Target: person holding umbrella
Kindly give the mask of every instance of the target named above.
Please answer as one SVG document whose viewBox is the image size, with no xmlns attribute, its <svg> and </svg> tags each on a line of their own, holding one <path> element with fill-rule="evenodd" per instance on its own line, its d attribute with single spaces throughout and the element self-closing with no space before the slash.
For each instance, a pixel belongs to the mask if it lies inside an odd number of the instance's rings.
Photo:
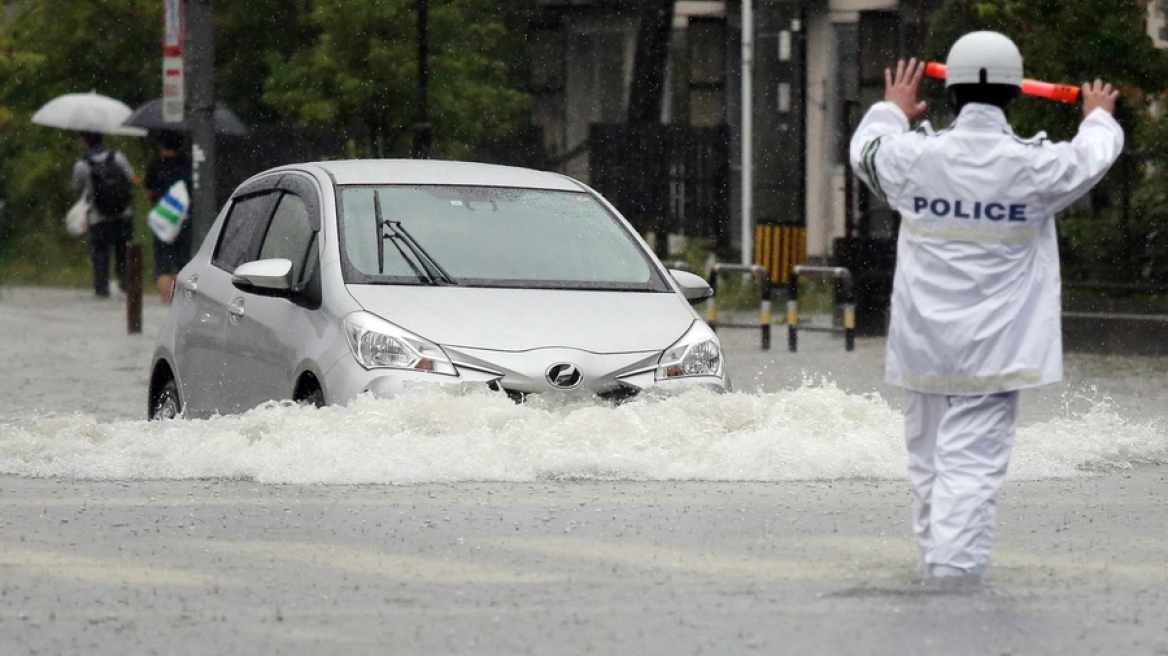
<svg viewBox="0 0 1168 656">
<path fill-rule="evenodd" d="M 164 115 L 162 99 L 155 99 L 138 106 L 123 123 L 123 127 L 148 130 L 159 144 L 161 158 L 150 164 L 146 174 L 145 189 L 147 197 L 152 204 L 158 204 L 176 182 L 183 181 L 189 194 L 192 190 L 193 167 L 184 147 L 185 135 L 193 131 L 193 123 L 189 112 L 185 113 L 181 121 L 171 121 Z M 159 292 L 163 302 L 168 305 L 173 299 L 175 277 L 190 258 L 193 245 L 193 220 L 184 220 L 180 231 L 173 241 L 167 242 L 156 233 L 153 237 L 155 264 Z M 217 107 L 213 113 L 213 128 L 216 135 L 242 136 L 248 133 L 246 126 L 234 113 L 223 107 Z M 186 207 L 186 214 L 190 215 L 190 208 Z"/>
<path fill-rule="evenodd" d="M 93 268 L 93 283 L 96 296 L 107 299 L 110 295 L 109 261 L 111 249 L 114 255 L 117 281 L 125 281 L 126 246 L 132 236 L 133 205 L 131 187 L 140 184 L 126 156 L 121 151 L 111 152 L 104 143 L 102 134 L 95 132 L 81 132 L 83 155 L 74 165 L 71 184 L 75 198 L 84 198 L 89 202 L 88 228 Z"/>
<path fill-rule="evenodd" d="M 75 198 L 83 198 L 89 203 L 88 226 L 94 275 L 93 282 L 95 294 L 99 297 L 110 296 L 109 253 L 113 251 L 118 279 L 124 281 L 126 245 L 132 235 L 132 217 L 133 213 L 131 188 L 139 183 L 124 153 L 110 151 L 104 144 L 103 135 L 145 136 L 146 130 L 122 125 L 132 112 L 129 106 L 113 98 L 91 92 L 63 94 L 47 102 L 31 118 L 32 123 L 81 133 L 80 142 L 84 154 L 74 165 L 70 188 Z"/>
<path fill-rule="evenodd" d="M 184 138 L 181 133 L 173 131 L 163 131 L 154 134 L 159 150 L 159 158 L 148 165 L 145 175 L 144 193 L 151 204 L 157 204 L 176 182 L 182 180 L 189 189 L 191 185 L 192 169 L 190 159 L 185 155 L 183 147 Z M 193 237 L 192 221 L 184 221 L 177 237 L 169 243 L 153 235 L 153 249 L 158 291 L 163 304 L 169 305 L 173 299 L 175 279 L 179 271 L 189 261 Z"/>
</svg>

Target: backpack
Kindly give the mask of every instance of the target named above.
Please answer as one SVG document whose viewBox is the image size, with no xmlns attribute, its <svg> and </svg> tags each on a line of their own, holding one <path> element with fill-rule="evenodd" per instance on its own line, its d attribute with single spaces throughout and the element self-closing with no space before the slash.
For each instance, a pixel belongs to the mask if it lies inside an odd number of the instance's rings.
<svg viewBox="0 0 1168 656">
<path fill-rule="evenodd" d="M 105 216 L 114 216 L 121 215 L 130 207 L 131 199 L 131 184 L 127 175 L 117 163 L 114 152 L 108 152 L 104 158 L 100 159 L 87 158 L 86 160 L 90 168 L 92 187 L 92 203 L 97 212 Z"/>
</svg>

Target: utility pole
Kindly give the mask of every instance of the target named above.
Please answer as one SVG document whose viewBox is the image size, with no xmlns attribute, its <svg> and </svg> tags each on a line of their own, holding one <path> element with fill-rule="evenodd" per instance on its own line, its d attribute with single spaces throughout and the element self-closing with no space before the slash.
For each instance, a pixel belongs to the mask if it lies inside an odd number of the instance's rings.
<svg viewBox="0 0 1168 656">
<path fill-rule="evenodd" d="M 630 124 L 660 124 L 666 85 L 666 74 L 669 52 L 669 42 L 672 31 L 675 0 L 655 0 L 642 9 L 634 54 L 633 74 L 630 83 L 627 120 Z"/>
<path fill-rule="evenodd" d="M 428 83 L 429 79 L 428 62 L 428 0 L 416 0 L 417 24 L 417 65 L 418 85 L 416 107 L 416 116 L 413 134 L 414 138 L 413 147 L 413 159 L 429 159 L 432 142 L 432 127 L 430 123 L 428 112 Z"/>
<path fill-rule="evenodd" d="M 185 0 L 186 44 L 187 62 L 186 77 L 188 83 L 191 119 L 191 152 L 192 170 L 191 216 L 195 244 L 200 244 L 210 228 L 217 213 L 214 116 L 215 103 L 213 85 L 214 61 L 213 0 Z"/>
<path fill-rule="evenodd" d="M 753 91 L 754 23 L 753 0 L 743 0 L 742 5 L 741 30 L 741 86 L 742 90 L 741 109 L 741 212 L 740 220 L 741 238 L 741 265 L 750 265 L 753 261 L 753 194 L 754 190 L 753 173 Z"/>
<path fill-rule="evenodd" d="M 674 228 L 669 210 L 669 135 L 661 121 L 663 103 L 665 98 L 666 76 L 675 0 L 653 0 L 644 4 L 641 10 L 635 48 L 627 111 L 627 122 L 645 145 L 649 145 L 647 155 L 658 163 L 654 173 L 647 176 L 652 182 L 652 196 L 641 196 L 650 221 L 648 226 L 654 234 L 653 250 L 661 260 L 669 259 L 669 232 Z"/>
</svg>

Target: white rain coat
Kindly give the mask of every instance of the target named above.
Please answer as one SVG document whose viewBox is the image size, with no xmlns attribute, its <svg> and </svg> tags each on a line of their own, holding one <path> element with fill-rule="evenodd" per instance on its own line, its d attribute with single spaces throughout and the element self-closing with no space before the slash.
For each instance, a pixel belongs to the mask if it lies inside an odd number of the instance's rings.
<svg viewBox="0 0 1168 656">
<path fill-rule="evenodd" d="M 1058 382 L 1062 378 L 1061 285 L 1054 215 L 1089 190 L 1104 175 L 1123 149 L 1124 134 L 1110 113 L 1099 108 L 1084 119 L 1073 141 L 1051 144 L 1042 133 L 1029 140 L 1015 136 L 1001 108 L 983 104 L 967 104 L 951 128 L 935 133 L 927 124 L 910 133 L 907 116 L 892 102 L 879 102 L 869 110 L 850 142 L 850 160 L 856 173 L 901 216 L 886 363 L 886 382 L 919 392 L 952 395 L 982 395 Z"/>
</svg>

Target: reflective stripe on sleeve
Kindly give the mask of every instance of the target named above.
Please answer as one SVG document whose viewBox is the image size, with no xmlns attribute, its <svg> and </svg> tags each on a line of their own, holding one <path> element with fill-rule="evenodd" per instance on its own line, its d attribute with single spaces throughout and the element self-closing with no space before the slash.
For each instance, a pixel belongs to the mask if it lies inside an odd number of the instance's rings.
<svg viewBox="0 0 1168 656">
<path fill-rule="evenodd" d="M 877 137 L 868 143 L 864 149 L 861 158 L 861 165 L 869 181 L 869 185 L 874 194 L 882 201 L 886 201 L 886 196 L 882 188 L 877 172 L 875 158 L 880 145 L 881 137 Z"/>
</svg>

